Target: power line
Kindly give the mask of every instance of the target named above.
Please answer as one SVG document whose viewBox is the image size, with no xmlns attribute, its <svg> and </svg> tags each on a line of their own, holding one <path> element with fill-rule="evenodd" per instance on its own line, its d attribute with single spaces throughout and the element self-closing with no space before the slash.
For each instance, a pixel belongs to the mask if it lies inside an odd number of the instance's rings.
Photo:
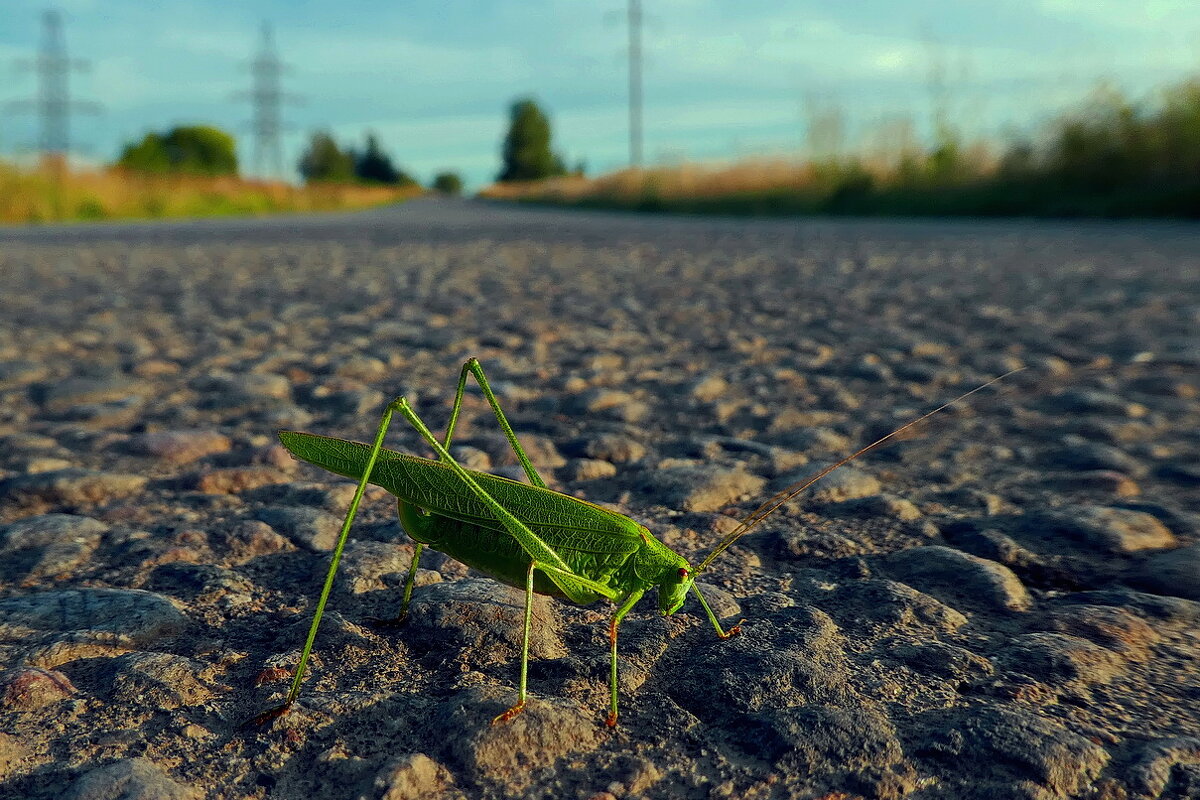
<svg viewBox="0 0 1200 800">
<path fill-rule="evenodd" d="M 39 121 L 38 149 L 43 159 L 63 164 L 71 149 L 70 128 L 70 115 L 72 111 L 96 113 L 101 109 L 98 103 L 70 100 L 69 77 L 72 70 L 87 70 L 89 62 L 68 58 L 60 13 L 50 10 L 42 14 L 42 41 L 37 57 L 31 61 L 21 62 L 21 66 L 32 68 L 36 72 L 37 89 L 35 98 L 11 103 L 15 110 L 22 111 L 27 110 L 35 112 Z"/>
<path fill-rule="evenodd" d="M 293 101 L 298 99 L 283 92 L 281 86 L 281 75 L 287 68 L 277 56 L 271 24 L 264 22 L 262 26 L 262 38 L 259 52 L 249 64 L 252 80 L 251 91 L 237 94 L 238 99 L 249 98 L 254 106 L 251 124 L 255 139 L 252 161 L 255 174 L 281 178 L 285 173 L 281 134 L 285 127 L 282 121 L 281 108 L 284 101 Z"/>
</svg>

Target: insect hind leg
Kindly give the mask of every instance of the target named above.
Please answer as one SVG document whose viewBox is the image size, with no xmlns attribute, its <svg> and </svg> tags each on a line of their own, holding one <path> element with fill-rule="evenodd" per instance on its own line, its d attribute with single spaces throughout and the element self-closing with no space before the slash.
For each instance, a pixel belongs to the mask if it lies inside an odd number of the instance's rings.
<svg viewBox="0 0 1200 800">
<path fill-rule="evenodd" d="M 489 383 L 477 358 L 472 357 L 465 362 L 460 372 L 454 402 L 443 445 L 448 451 L 459 416 L 468 373 L 473 375 L 481 389 L 513 451 L 527 476 L 532 484 L 541 488 L 547 488 L 545 482 L 537 472 L 516 436 L 501 407 Z"/>
</svg>

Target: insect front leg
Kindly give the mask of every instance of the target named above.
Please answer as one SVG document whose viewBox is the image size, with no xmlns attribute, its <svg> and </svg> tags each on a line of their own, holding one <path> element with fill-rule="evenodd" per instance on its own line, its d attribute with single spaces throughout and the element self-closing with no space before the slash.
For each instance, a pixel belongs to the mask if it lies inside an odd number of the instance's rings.
<svg viewBox="0 0 1200 800">
<path fill-rule="evenodd" d="M 609 727 L 616 727 L 618 715 L 618 672 L 617 655 L 618 627 L 621 621 L 644 594 L 644 590 L 636 590 L 628 595 L 616 610 L 610 623 L 611 660 L 610 681 L 610 711 L 604 723 Z"/>
<path fill-rule="evenodd" d="M 696 584 L 692 581 L 691 589 L 698 599 L 719 638 L 726 639 L 731 637 L 741 632 L 741 626 L 746 620 L 741 620 L 727 631 L 723 629 L 716 615 L 711 609 Z"/>
<path fill-rule="evenodd" d="M 478 359 L 472 357 L 465 362 L 460 372 L 455 398 L 443 445 L 448 452 L 459 414 L 468 373 L 474 376 L 522 467 L 532 484 L 542 488 L 547 488 L 544 481 L 537 472 L 518 440 L 515 433 L 503 412 L 488 382 Z"/>
</svg>

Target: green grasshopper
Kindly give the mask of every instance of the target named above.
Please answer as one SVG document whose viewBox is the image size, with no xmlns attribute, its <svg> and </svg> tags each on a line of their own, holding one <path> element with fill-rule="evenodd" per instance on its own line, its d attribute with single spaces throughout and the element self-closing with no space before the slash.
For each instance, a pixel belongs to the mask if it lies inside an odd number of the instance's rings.
<svg viewBox="0 0 1200 800">
<path fill-rule="evenodd" d="M 358 482 L 337 541 L 301 657 L 284 704 L 257 717 L 262 722 L 284 713 L 297 697 L 348 534 L 368 483 L 376 484 L 396 496 L 401 525 L 416 544 L 407 576 L 398 622 L 407 615 L 421 552 L 428 546 L 525 593 L 523 640 L 517 703 L 494 719 L 493 724 L 511 719 L 525 708 L 533 594 L 537 592 L 585 606 L 605 597 L 616 605 L 609 626 L 611 660 L 609 726 L 615 726 L 618 715 L 617 627 L 648 589 L 657 588 L 659 609 L 664 616 L 678 612 L 689 592 L 694 594 L 721 640 L 739 633 L 741 623 L 725 630 L 696 585 L 696 577 L 706 571 L 721 553 L 791 499 L 826 475 L 938 412 L 1006 376 L 1000 376 L 909 423 L 816 474 L 776 494 L 728 533 L 696 568 L 655 538 L 644 526 L 623 515 L 548 488 L 527 457 L 494 394 L 477 359 L 471 358 L 462 367 L 445 437 L 439 441 L 402 396 L 385 407 L 373 445 L 300 432 L 279 431 L 280 442 L 296 457 Z M 461 467 L 449 453 L 469 373 L 474 376 L 531 484 Z M 435 451 L 437 460 L 416 457 L 381 447 L 394 413 L 403 417 Z"/>
</svg>

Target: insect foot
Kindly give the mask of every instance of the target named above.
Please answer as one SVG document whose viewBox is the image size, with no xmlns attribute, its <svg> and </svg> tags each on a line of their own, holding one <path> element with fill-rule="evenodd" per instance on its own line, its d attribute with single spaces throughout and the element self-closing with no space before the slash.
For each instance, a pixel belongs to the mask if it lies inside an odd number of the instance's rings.
<svg viewBox="0 0 1200 800">
<path fill-rule="evenodd" d="M 618 714 L 614 712 L 610 712 L 607 716 L 605 720 L 605 725 L 609 728 L 615 728 L 617 724 Z"/>
<path fill-rule="evenodd" d="M 728 639 L 742 632 L 742 626 L 746 621 L 745 619 L 741 619 L 737 624 L 733 625 L 730 629 L 719 636 L 722 639 Z"/>
<path fill-rule="evenodd" d="M 261 727 L 284 715 L 290 708 L 291 703 L 285 703 L 279 706 L 271 708 L 255 716 L 249 721 L 248 726 Z"/>
<path fill-rule="evenodd" d="M 492 721 L 493 725 L 504 723 L 509 721 L 525 710 L 525 701 L 523 700 L 504 712 L 496 716 Z"/>
</svg>

